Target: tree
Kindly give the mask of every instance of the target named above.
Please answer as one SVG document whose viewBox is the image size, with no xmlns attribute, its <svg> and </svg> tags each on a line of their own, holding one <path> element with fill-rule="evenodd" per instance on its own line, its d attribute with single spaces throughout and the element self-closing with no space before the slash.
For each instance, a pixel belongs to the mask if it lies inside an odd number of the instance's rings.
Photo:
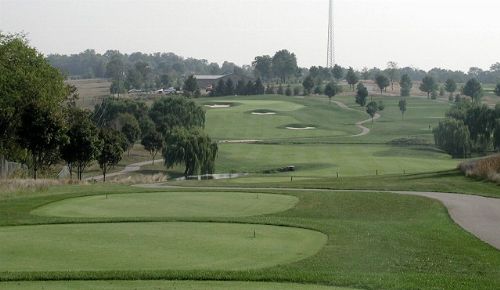
<svg viewBox="0 0 500 290">
<path fill-rule="evenodd" d="M 33 178 L 37 179 L 38 170 L 48 167 L 58 159 L 60 146 L 65 144 L 67 141 L 65 134 L 64 122 L 62 114 L 58 109 L 39 102 L 33 102 L 23 106 L 20 116 L 20 125 L 17 131 L 17 135 L 19 140 L 20 145 L 28 151 L 31 157 L 31 163 L 33 170 Z"/>
<path fill-rule="evenodd" d="M 254 89 L 254 93 L 257 95 L 263 95 L 265 92 L 265 88 L 260 78 L 258 78 L 255 83 Z"/>
<path fill-rule="evenodd" d="M 275 94 L 275 91 L 273 86 L 269 85 L 268 85 L 265 92 L 266 94 L 271 95 Z"/>
<path fill-rule="evenodd" d="M 255 86 L 254 82 L 250 81 L 248 81 L 246 85 L 246 90 L 245 88 L 246 94 L 247 95 L 254 95 L 256 94 L 255 90 Z"/>
<path fill-rule="evenodd" d="M 432 76 L 426 75 L 422 80 L 422 82 L 419 88 L 421 91 L 427 93 L 428 98 L 430 98 L 432 92 L 434 92 L 437 90 L 437 86 L 438 86 L 435 80 Z"/>
<path fill-rule="evenodd" d="M 366 105 L 368 94 L 368 89 L 360 82 L 359 84 L 358 82 L 356 98 L 355 99 L 357 104 L 358 104 L 362 107 L 364 107 Z"/>
<path fill-rule="evenodd" d="M 106 182 L 106 175 L 109 169 L 117 164 L 121 160 L 124 151 L 123 147 L 124 139 L 122 133 L 113 129 L 103 128 L 99 133 L 99 139 L 100 143 L 99 148 L 97 154 L 97 160 L 100 167 L 102 171 L 103 177 L 103 181 Z"/>
<path fill-rule="evenodd" d="M 399 70 L 398 65 L 396 62 L 390 61 L 387 63 L 387 67 L 386 71 L 390 79 L 391 87 L 392 92 L 394 89 L 394 82 L 397 78 L 398 72 Z"/>
<path fill-rule="evenodd" d="M 334 78 L 338 81 L 342 79 L 344 75 L 344 69 L 340 66 L 336 64 L 333 68 L 332 70 L 332 74 Z"/>
<path fill-rule="evenodd" d="M 64 83 L 64 79 L 59 70 L 51 66 L 45 57 L 35 49 L 29 46 L 28 42 L 23 35 L 15 34 L 3 34 L 0 31 L 0 159 L 3 159 L 5 155 L 14 155 L 15 152 L 20 152 L 19 143 L 16 137 L 16 133 L 20 126 L 22 113 L 26 105 L 36 106 L 41 105 L 44 109 L 51 108 L 55 111 L 60 110 L 62 103 L 69 94 L 68 88 Z"/>
<path fill-rule="evenodd" d="M 341 92 L 341 88 L 336 83 L 332 82 L 329 82 L 325 87 L 324 91 L 325 95 L 327 95 L 329 99 L 329 102 L 331 102 L 331 98 Z"/>
<path fill-rule="evenodd" d="M 288 85 L 285 91 L 285 95 L 288 96 L 292 96 L 293 92 L 291 87 L 292 86 Z"/>
<path fill-rule="evenodd" d="M 300 95 L 301 91 L 300 92 L 300 88 L 299 86 L 295 86 L 293 89 L 293 95 L 298 96 Z"/>
<path fill-rule="evenodd" d="M 390 85 L 390 81 L 388 77 L 382 74 L 380 74 L 376 76 L 375 81 L 381 92 L 382 95 L 383 93 L 383 91 Z"/>
<path fill-rule="evenodd" d="M 455 81 L 452 79 L 447 79 L 445 83 L 445 87 L 444 87 L 446 91 L 450 94 L 450 97 L 453 96 L 453 95 L 457 89 L 457 85 Z"/>
<path fill-rule="evenodd" d="M 88 165 L 94 160 L 97 154 L 99 146 L 97 129 L 95 125 L 91 120 L 91 112 L 80 109 L 72 108 L 67 112 L 69 126 L 66 131 L 67 140 L 68 142 L 61 147 L 61 158 L 66 161 L 71 177 L 73 176 L 73 170 L 76 166 L 77 179 L 82 180 L 83 174 Z"/>
<path fill-rule="evenodd" d="M 366 111 L 370 116 L 372 120 L 372 124 L 373 124 L 375 115 L 376 115 L 379 109 L 379 104 L 377 102 L 373 101 L 367 104 Z"/>
<path fill-rule="evenodd" d="M 413 85 L 412 81 L 409 75 L 407 74 L 405 74 L 401 76 L 400 85 L 400 92 L 402 97 L 405 97 L 410 96 Z"/>
<path fill-rule="evenodd" d="M 165 146 L 163 150 L 163 154 L 166 168 L 171 168 L 175 165 L 179 165 L 184 164 L 185 168 L 183 175 L 186 177 L 200 174 L 210 174 L 214 172 L 215 168 L 215 161 L 218 150 L 218 146 L 216 142 L 212 142 L 209 136 L 198 129 L 187 129 L 177 127 L 167 134 L 165 141 Z"/>
<path fill-rule="evenodd" d="M 323 90 L 321 85 L 317 85 L 314 90 L 314 94 L 321 95 L 319 94 L 323 94 Z"/>
<path fill-rule="evenodd" d="M 291 53 L 287 50 L 281 50 L 276 52 L 272 59 L 272 69 L 274 74 L 280 78 L 281 82 L 285 82 L 288 78 L 296 73 L 298 69 L 296 57 L 294 53 Z"/>
<path fill-rule="evenodd" d="M 282 85 L 281 84 L 278 86 L 277 93 L 279 95 L 284 95 L 284 90 Z"/>
<path fill-rule="evenodd" d="M 183 90 L 189 95 L 193 95 L 196 90 L 199 89 L 197 81 L 193 74 L 191 75 L 185 80 Z"/>
<path fill-rule="evenodd" d="M 236 87 L 236 94 L 239 95 L 246 95 L 246 88 L 245 83 L 242 79 L 238 80 Z"/>
<path fill-rule="evenodd" d="M 352 67 L 349 67 L 349 68 L 346 75 L 346 79 L 348 83 L 351 87 L 354 92 L 355 86 L 359 81 L 359 77 L 358 76 Z"/>
<path fill-rule="evenodd" d="M 226 92 L 226 85 L 222 78 L 220 79 L 215 87 L 212 92 L 214 96 L 224 96 Z"/>
<path fill-rule="evenodd" d="M 225 84 L 225 88 L 224 95 L 226 96 L 230 96 L 234 95 L 235 91 L 234 83 L 233 82 L 231 78 L 228 78 Z"/>
<path fill-rule="evenodd" d="M 471 97 L 474 102 L 479 103 L 480 99 L 482 96 L 482 87 L 478 80 L 474 78 L 467 81 L 467 82 L 464 88 L 464 94 L 467 96 Z"/>
<path fill-rule="evenodd" d="M 252 62 L 252 66 L 254 70 L 254 73 L 256 77 L 261 78 L 267 81 L 268 80 L 272 78 L 273 69 L 272 64 L 273 66 L 273 58 L 272 58 L 268 55 L 264 55 L 262 56 L 258 56 L 254 58 L 256 59 Z"/>
<path fill-rule="evenodd" d="M 163 135 L 155 131 L 149 133 L 145 136 L 142 138 L 141 143 L 144 147 L 150 154 L 152 158 L 152 160 L 153 166 L 157 153 L 160 152 L 163 148 Z"/>
<path fill-rule="evenodd" d="M 197 127 L 204 127 L 205 123 L 205 112 L 202 107 L 201 107 L 191 100 L 181 97 L 170 97 L 166 98 L 162 98 L 154 102 L 149 112 L 150 119 L 154 122 L 158 132 L 162 133 L 165 136 L 167 132 L 171 130 L 175 127 L 184 127 L 188 128 Z"/>
<path fill-rule="evenodd" d="M 494 91 L 495 95 L 500 97 L 500 83 L 498 83 L 495 88 Z"/>
<path fill-rule="evenodd" d="M 126 143 L 126 147 L 128 155 L 130 155 L 130 149 L 132 149 L 135 143 L 139 140 L 141 133 L 140 129 L 139 124 L 135 117 L 129 114 L 125 114 L 119 117 L 121 117 L 120 123 L 121 121 L 121 132 L 125 138 Z"/>
<path fill-rule="evenodd" d="M 310 75 L 308 75 L 304 80 L 302 83 L 302 84 L 304 88 L 304 93 L 305 95 L 309 95 L 310 94 L 312 89 L 313 89 L 315 84 L 314 81 L 313 77 Z"/>
<path fill-rule="evenodd" d="M 454 157 L 461 157 L 466 158 L 470 152 L 471 148 L 470 134 L 468 129 L 466 125 L 460 120 L 451 119 L 447 119 L 438 123 L 440 124 L 433 131 L 435 142 L 438 147 Z"/>
<path fill-rule="evenodd" d="M 407 103 L 406 99 L 401 99 L 399 102 L 399 108 L 402 115 L 402 120 L 404 120 L 404 115 L 407 109 Z"/>
</svg>

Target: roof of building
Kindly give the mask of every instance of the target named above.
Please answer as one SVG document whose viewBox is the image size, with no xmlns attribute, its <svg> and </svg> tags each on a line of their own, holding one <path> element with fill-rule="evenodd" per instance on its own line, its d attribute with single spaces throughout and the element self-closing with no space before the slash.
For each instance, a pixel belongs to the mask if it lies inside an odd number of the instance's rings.
<svg viewBox="0 0 500 290">
<path fill-rule="evenodd" d="M 225 75 L 194 75 L 194 77 L 198 80 L 215 80 L 231 75 L 229 74 Z"/>
</svg>

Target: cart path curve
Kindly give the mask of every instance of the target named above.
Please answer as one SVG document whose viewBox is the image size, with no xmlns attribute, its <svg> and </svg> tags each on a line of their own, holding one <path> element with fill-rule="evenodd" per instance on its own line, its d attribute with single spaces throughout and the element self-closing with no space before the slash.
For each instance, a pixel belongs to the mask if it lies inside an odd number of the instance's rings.
<svg viewBox="0 0 500 290">
<path fill-rule="evenodd" d="M 413 191 L 392 191 L 370 190 L 339 190 L 317 189 L 278 188 L 254 188 L 232 187 L 195 187 L 173 186 L 162 184 L 151 184 L 147 185 L 136 185 L 140 187 L 157 188 L 179 188 L 204 189 L 263 190 L 307 191 L 334 192 L 380 192 L 419 196 L 434 199 L 440 201 L 447 209 L 450 216 L 454 222 L 473 235 L 497 249 L 500 250 L 500 198 L 492 198 L 473 195 L 437 192 Z"/>
<path fill-rule="evenodd" d="M 140 170 L 142 166 L 151 165 L 155 163 L 163 162 L 165 160 L 161 159 L 156 159 L 158 160 L 152 160 L 135 163 L 127 165 L 124 169 L 120 171 L 107 174 L 106 173 L 106 178 L 119 176 L 134 172 L 136 172 Z M 101 180 L 104 178 L 103 175 L 97 175 L 99 176 L 94 176 L 85 178 L 86 181 L 97 180 Z"/>
<path fill-rule="evenodd" d="M 357 127 L 362 130 L 362 132 L 358 134 L 354 135 L 351 135 L 351 137 L 359 137 L 364 136 L 370 133 L 371 130 L 368 128 L 364 126 L 364 124 L 372 121 L 372 119 L 371 118 L 366 120 L 360 121 L 355 124 L 356 126 Z M 339 101 L 334 100 L 333 102 L 343 109 L 353 111 L 360 112 L 360 111 L 349 107 L 345 104 Z M 380 118 L 382 116 L 381 115 L 377 113 L 374 117 L 373 120 L 376 120 Z"/>
</svg>

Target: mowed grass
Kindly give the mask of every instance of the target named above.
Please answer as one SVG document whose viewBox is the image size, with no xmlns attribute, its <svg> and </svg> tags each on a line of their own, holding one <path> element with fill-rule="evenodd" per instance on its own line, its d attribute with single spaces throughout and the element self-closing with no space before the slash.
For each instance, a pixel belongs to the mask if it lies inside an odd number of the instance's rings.
<svg viewBox="0 0 500 290">
<path fill-rule="evenodd" d="M 92 222 L 114 221 L 114 224 L 82 224 L 79 219 L 38 217 L 29 214 L 33 209 L 49 202 L 81 194 L 125 191 L 132 192 L 137 189 L 120 186 L 90 186 L 84 187 L 58 187 L 56 195 L 4 200 L 0 206 L 0 219 L 16 226 L 0 227 L 0 243 L 2 260 L 0 274 L 0 281 L 16 280 L 216 280 L 286 282 L 309 283 L 367 289 L 500 289 L 500 252 L 479 240 L 453 223 L 444 207 L 437 201 L 425 198 L 384 193 L 350 192 L 330 192 L 270 190 L 266 193 L 287 194 L 299 198 L 299 203 L 292 209 L 271 215 L 235 218 L 194 219 L 198 222 L 216 220 L 215 229 L 211 223 L 178 223 L 179 219 L 165 218 L 161 223 L 131 223 L 126 219 L 97 219 Z M 237 259 L 248 257 L 255 259 L 262 254 L 252 248 L 265 230 L 253 224 L 278 225 L 311 229 L 313 232 L 298 230 L 308 235 L 323 233 L 329 237 L 318 253 L 308 258 L 280 263 L 266 268 L 240 271 L 242 262 Z M 173 270 L 157 268 L 172 262 L 163 259 L 170 249 L 180 244 L 185 249 L 192 247 L 199 249 L 199 257 L 182 261 L 182 268 L 196 260 L 200 262 L 196 267 L 207 266 L 206 270 Z M 263 249 L 278 253 L 290 250 L 285 241 L 295 234 L 280 235 L 282 227 L 270 227 L 271 233 L 276 238 Z M 220 223 L 222 228 L 235 226 L 230 235 L 213 235 Z M 25 224 L 43 222 L 69 223 L 63 225 L 21 226 Z M 208 254 L 219 255 L 221 264 L 214 268 L 215 258 L 204 260 Z M 160 237 L 175 236 L 171 243 L 165 243 Z M 224 271 L 213 270 L 226 265 L 232 269 Z M 299 242 L 299 253 L 303 254 L 305 246 Z M 94 270 L 84 271 L 74 270 L 85 267 Z M 231 252 L 238 245 L 244 246 L 236 252 Z M 257 239 L 251 238 L 255 227 Z M 66 238 L 66 234 L 72 237 L 71 244 Z M 265 260 L 273 258 L 272 254 L 266 255 Z M 64 268 L 56 273 L 47 271 Z M 132 270 L 117 270 L 130 266 Z M 215 245 L 219 252 L 210 249 Z M 109 271 L 99 271 L 106 266 Z M 235 222 L 248 224 L 226 224 Z M 193 234 L 179 234 L 188 231 Z"/>
<path fill-rule="evenodd" d="M 442 100 L 431 100 L 421 97 L 411 97 L 407 98 L 408 105 L 404 121 L 398 106 L 399 97 L 375 95 L 369 99 L 376 101 L 383 101 L 385 108 L 381 113 L 382 117 L 373 124 L 369 123 L 365 125 L 373 131 L 368 135 L 354 138 L 350 137 L 361 132 L 355 125 L 356 123 L 370 118 L 364 108 L 356 104 L 353 95 L 334 96 L 334 100 L 342 102 L 354 110 L 346 110 L 334 103 L 330 103 L 326 97 L 322 96 L 291 97 L 271 95 L 264 96 L 247 96 L 218 98 L 212 101 L 200 98 L 200 104 L 219 102 L 232 102 L 238 105 L 228 108 L 207 109 L 207 118 L 206 129 L 211 136 L 218 140 L 262 140 L 283 143 L 290 142 L 313 143 L 319 142 L 342 143 L 385 143 L 398 138 L 418 138 L 429 142 L 433 142 L 432 130 L 444 116 L 451 104 Z M 318 128 L 314 130 L 288 130 L 284 127 L 290 124 L 314 125 Z M 252 115 L 251 112 L 257 110 L 269 110 L 276 111 L 277 115 Z"/>
<path fill-rule="evenodd" d="M 21 290 L 38 290 L 42 289 L 61 290 L 65 290 L 69 289 L 76 290 L 86 290 L 90 289 L 97 290 L 147 290 L 156 289 L 154 290 L 169 289 L 185 290 L 202 289 L 212 290 L 227 289 L 256 290 L 347 290 L 350 288 L 341 288 L 329 286 L 306 284 L 278 283 L 262 282 L 243 282 L 221 281 L 48 281 L 46 282 L 10 282 L 0 283 L 0 289 Z"/>
<path fill-rule="evenodd" d="M 37 215 L 67 217 L 193 217 L 240 217 L 266 214 L 283 211 L 293 207 L 299 201 L 296 197 L 284 195 L 255 193 L 227 192 L 156 192 L 152 193 L 120 194 L 91 196 L 68 199 L 43 206 L 34 210 L 32 214 Z"/>
<path fill-rule="evenodd" d="M 370 122 L 364 125 L 372 130 L 370 134 L 356 138 L 356 142 L 371 143 L 385 143 L 395 139 L 404 138 L 416 138 L 424 140 L 430 143 L 434 143 L 432 129 L 436 127 L 440 121 L 444 120 L 446 111 L 451 107 L 451 103 L 440 100 L 432 100 L 422 97 L 407 97 L 407 108 L 403 121 L 399 105 L 400 97 L 374 95 L 370 98 L 377 102 L 382 101 L 386 109 L 380 112 L 381 118 L 375 121 L 373 125 Z M 365 112 L 365 109 L 356 104 L 353 96 L 340 96 L 335 99 L 346 104 L 351 108 Z"/>
<path fill-rule="evenodd" d="M 320 232 L 295 228 L 248 224 L 210 223 L 171 223 L 109 223 L 4 227 L 0 228 L 0 255 L 2 259 L 0 266 L 0 272 L 13 271 L 73 271 L 134 270 L 138 271 L 153 270 L 233 270 L 256 269 L 295 262 L 315 254 L 322 248 L 328 238 Z"/>
<path fill-rule="evenodd" d="M 334 104 L 326 105 L 322 102 L 314 99 L 266 95 L 264 96 L 234 97 L 219 98 L 212 100 L 200 99 L 201 104 L 210 104 L 220 102 L 233 102 L 237 105 L 229 108 L 217 108 L 213 109 L 207 108 L 206 130 L 211 137 L 218 140 L 271 140 L 284 142 L 295 139 L 318 137 L 325 138 L 352 135 L 360 132 L 353 123 L 364 118 L 363 113 L 350 112 L 342 109 Z M 313 130 L 290 130 L 285 127 L 291 124 L 300 124 L 317 127 Z M 275 111 L 277 115 L 253 115 L 252 111 L 269 110 Z"/>
<path fill-rule="evenodd" d="M 296 167 L 296 171 L 288 174 L 299 176 L 336 176 L 337 172 L 342 176 L 357 176 L 383 174 L 396 174 L 436 171 L 456 168 L 458 161 L 445 154 L 438 151 L 431 147 L 406 147 L 371 144 L 299 144 L 295 145 L 289 144 L 273 145 L 261 144 L 220 144 L 216 170 L 220 172 L 228 172 L 235 171 L 239 172 L 262 173 L 267 170 L 272 170 L 292 165 Z"/>
</svg>

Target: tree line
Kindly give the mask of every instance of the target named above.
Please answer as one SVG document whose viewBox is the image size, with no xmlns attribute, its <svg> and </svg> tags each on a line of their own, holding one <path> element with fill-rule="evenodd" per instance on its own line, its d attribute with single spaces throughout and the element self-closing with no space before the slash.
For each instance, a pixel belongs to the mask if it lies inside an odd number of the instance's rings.
<svg viewBox="0 0 500 290">
<path fill-rule="evenodd" d="M 160 150 L 168 168 L 178 164 L 185 164 L 184 174 L 213 173 L 215 160 L 217 153 L 217 145 L 203 131 L 205 120 L 205 111 L 192 101 L 183 97 L 163 98 L 156 101 L 150 108 L 141 102 L 108 98 L 98 105 L 93 112 L 75 107 L 78 96 L 75 88 L 65 85 L 63 77 L 59 70 L 51 66 L 45 57 L 29 45 L 27 41 L 22 35 L 0 34 L 0 136 L 0 156 L 26 164 L 36 180 L 40 172 L 64 161 L 68 167 L 71 177 L 75 173 L 78 179 L 82 179 L 85 169 L 93 162 L 97 162 L 105 178 L 110 168 L 118 164 L 124 153 L 130 150 L 136 142 L 140 141 L 151 154 L 153 159 Z"/>
<path fill-rule="evenodd" d="M 440 122 L 438 126 L 433 131 L 435 142 L 437 146 L 454 157 L 468 157 L 475 153 L 483 154 L 490 151 L 500 151 L 500 103 L 493 109 L 486 105 L 477 103 L 462 99 L 453 106 L 446 114 L 446 120 Z"/>
</svg>

